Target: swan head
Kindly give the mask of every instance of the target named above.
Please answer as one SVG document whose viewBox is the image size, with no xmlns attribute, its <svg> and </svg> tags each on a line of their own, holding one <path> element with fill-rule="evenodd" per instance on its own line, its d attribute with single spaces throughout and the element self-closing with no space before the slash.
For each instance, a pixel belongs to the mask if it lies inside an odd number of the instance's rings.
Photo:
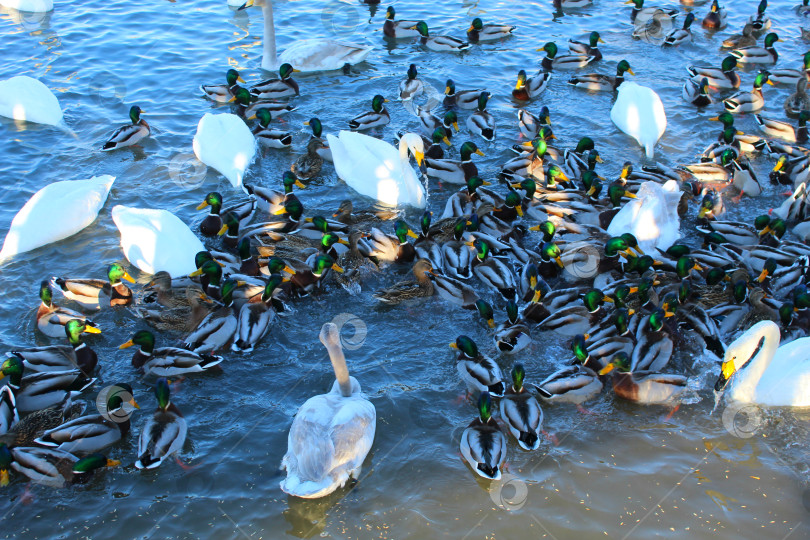
<svg viewBox="0 0 810 540">
<path fill-rule="evenodd" d="M 414 133 L 405 133 L 400 140 L 400 149 L 404 145 L 410 153 L 416 160 L 418 165 L 421 165 L 424 159 L 424 143 L 422 137 Z"/>
<path fill-rule="evenodd" d="M 714 386 L 715 391 L 719 392 L 723 390 L 731 378 L 759 354 L 765 344 L 766 336 L 763 332 L 774 328 L 777 341 L 779 337 L 779 330 L 775 323 L 768 321 L 763 321 L 753 326 L 730 345 L 726 350 L 721 368 L 721 372 Z"/>
<path fill-rule="evenodd" d="M 236 10 L 239 11 L 246 9 L 250 7 L 264 7 L 269 0 L 245 0 L 247 1 Z"/>
<path fill-rule="evenodd" d="M 322 344 L 328 349 L 334 347 L 339 347 L 341 346 L 339 329 L 336 324 L 329 322 L 323 325 L 319 335 L 319 338 Z"/>
</svg>

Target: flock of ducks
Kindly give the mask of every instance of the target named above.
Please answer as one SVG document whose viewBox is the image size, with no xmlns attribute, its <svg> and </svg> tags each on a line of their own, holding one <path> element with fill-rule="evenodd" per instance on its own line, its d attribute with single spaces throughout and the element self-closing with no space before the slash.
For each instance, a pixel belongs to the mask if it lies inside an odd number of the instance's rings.
<svg viewBox="0 0 810 540">
<path fill-rule="evenodd" d="M 120 348 L 134 347 L 132 369 L 153 379 L 157 409 L 141 423 L 135 467 L 153 469 L 182 449 L 189 426 L 171 399 L 171 379 L 220 368 L 227 353 L 249 354 L 268 334 L 278 318 L 294 316 L 294 303 L 337 286 L 358 295 L 369 277 L 391 266 L 412 265 L 413 278 L 376 290 L 372 296 L 384 306 L 434 297 L 469 311 L 489 329 L 492 342 L 483 347 L 463 333 L 452 340 L 458 374 L 477 401 L 478 414 L 462 434 L 460 452 L 477 475 L 499 480 L 511 437 L 525 451 L 537 451 L 543 440 L 543 407 L 559 403 L 584 404 L 610 386 L 619 398 L 639 403 L 676 406 L 685 395 L 693 357 L 703 349 L 723 360 L 714 391 L 736 401 L 778 406 L 810 406 L 810 355 L 805 335 L 810 324 L 810 250 L 805 242 L 810 234 L 806 184 L 810 169 L 807 126 L 810 108 L 804 89 L 810 77 L 810 52 L 794 68 L 774 69 L 777 41 L 763 0 L 741 33 L 722 42 L 728 52 L 719 67 L 689 66 L 683 97 L 692 106 L 718 108 L 722 129 L 697 162 L 676 167 L 623 165 L 619 177 L 605 178 L 597 141 L 584 136 L 571 148 L 556 147 L 549 108 L 530 112 L 527 106 L 543 94 L 554 72 L 594 67 L 604 59 L 598 31 L 583 42 L 569 41 L 569 54 L 560 55 L 555 42 L 544 43 L 536 75 L 521 69 L 511 96 L 520 105 L 515 128 L 528 139 L 488 182 L 476 165 L 477 141 L 497 139 L 486 89 L 457 89 L 453 80 L 446 81 L 442 117 L 418 102 L 429 94 L 413 63 L 406 72 L 396 96 L 418 120 L 417 132 L 400 132 L 398 147 L 373 136 L 392 121 L 380 94 L 337 135 L 324 134 L 320 118 L 311 118 L 306 154 L 292 162 L 278 189 L 242 182 L 256 147 L 287 148 L 293 136 L 274 126 L 273 120 L 296 109 L 293 99 L 307 89 L 292 77 L 299 67 L 289 61 L 278 64 L 278 76 L 247 87 L 237 70 L 227 70 L 224 83 L 201 85 L 203 95 L 218 106 L 233 106 L 233 113 L 203 116 L 193 143 L 197 156 L 232 181 L 234 194 L 210 191 L 196 209 L 208 211 L 196 234 L 170 212 L 117 206 L 112 211 L 127 261 L 152 277 L 146 287 L 129 288 L 135 281 L 121 263 L 109 264 L 105 279 L 54 276 L 39 285 L 38 331 L 68 344 L 12 349 L 0 368 L 0 485 L 8 484 L 11 472 L 57 487 L 88 479 L 95 471 L 118 464 L 102 453 L 127 437 L 136 402 L 126 381 L 105 389 L 101 414 L 86 415 L 78 396 L 93 386 L 99 358 L 82 336 L 102 332 L 89 316 L 103 309 L 127 309 L 152 328 L 137 331 Z M 281 489 L 300 498 L 323 497 L 357 476 L 375 437 L 376 411 L 347 367 L 337 326 L 328 322 L 319 334 L 337 375 L 332 390 L 304 402 L 290 428 Z M 14 218 L 0 255 L 3 260 L 73 235 L 96 218 L 115 179 L 103 176 L 81 181 L 54 182 L 36 194 Z M 587 91 L 619 93 L 610 117 L 618 127 L 637 139 L 650 157 L 667 121 L 656 92 L 624 79 L 635 75 L 627 59 L 620 60 L 614 76 L 598 72 L 571 75 L 569 84 Z M 432 33 L 425 22 L 399 20 L 390 6 L 382 30 L 388 39 L 415 39 L 429 51 L 460 53 L 476 43 L 508 39 L 516 27 L 472 20 L 465 40 Z M 58 102 L 39 80 L 17 77 L 0 82 L 0 115 L 57 125 L 63 122 Z M 748 157 L 775 157 L 769 182 L 791 187 L 783 205 L 749 223 L 723 220 L 725 191 L 756 198 L 763 190 Z M 680 11 L 644 6 L 644 0 L 630 0 L 634 36 L 672 48 L 689 42 L 696 11 L 687 14 L 680 29 L 672 24 Z M 327 216 L 307 211 L 305 190 L 330 164 L 349 187 L 384 206 L 357 212 L 349 199 Z M 514 361 L 505 378 L 502 364 L 528 347 L 537 332 L 548 332 L 570 343 L 571 362 L 540 377 Z M 785 113 L 798 123 L 755 116 L 763 136 L 739 132 L 734 114 L 761 110 L 765 83 L 794 85 L 796 92 L 785 101 Z M 152 133 L 138 106 L 130 107 L 130 123 L 118 128 L 100 149 L 111 151 L 138 144 Z M 402 207 L 427 207 L 429 178 L 458 186 L 438 216 L 426 210 L 414 229 L 403 218 Z M 742 83 L 737 64 L 762 64 L 751 91 L 740 91 L 716 103 L 715 93 L 737 91 Z M 681 216 L 697 214 L 700 248 L 679 242 Z M 726 11 L 714 0 L 701 24 L 712 31 L 725 28 Z M 588 0 L 554 0 L 557 8 L 584 7 Z M 45 218 L 66 224 L 62 231 L 41 230 Z M 181 337 L 181 347 L 162 346 L 167 334 Z M 262 5 L 272 22 L 271 4 L 250 1 L 243 6 Z M 324 58 L 334 58 L 337 49 L 321 44 Z M 459 134 L 460 116 L 466 115 L 467 136 Z M 78 310 L 55 304 L 54 293 Z M 633 128 L 628 118 L 649 111 Z M 447 154 L 452 146 L 460 148 L 458 160 Z M 271 63 L 277 64 L 273 34 Z"/>
</svg>

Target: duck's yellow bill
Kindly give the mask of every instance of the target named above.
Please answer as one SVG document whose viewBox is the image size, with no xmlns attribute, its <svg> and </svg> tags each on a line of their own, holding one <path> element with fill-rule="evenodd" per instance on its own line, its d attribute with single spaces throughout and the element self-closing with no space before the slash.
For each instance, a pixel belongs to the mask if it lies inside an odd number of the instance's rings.
<svg viewBox="0 0 810 540">
<path fill-rule="evenodd" d="M 296 179 L 294 183 L 296 186 L 302 189 L 306 189 L 306 185 L 302 183 L 299 179 Z"/>
<path fill-rule="evenodd" d="M 221 236 L 227 233 L 229 229 L 228 225 L 227 224 L 223 224 L 223 225 L 216 235 Z"/>
<path fill-rule="evenodd" d="M 128 403 L 136 409 L 140 409 L 140 406 L 134 398 L 132 398 Z"/>
<path fill-rule="evenodd" d="M 115 467 L 120 465 L 121 463 L 121 461 L 117 460 L 107 459 L 106 462 L 106 467 Z"/>
<path fill-rule="evenodd" d="M 101 334 L 102 333 L 101 329 L 96 327 L 90 326 L 85 326 L 85 329 L 82 331 L 85 333 L 97 334 Z"/>
<path fill-rule="evenodd" d="M 480 149 L 476 149 L 475 154 L 482 156 L 486 156 L 485 155 Z"/>
<path fill-rule="evenodd" d="M 0 470 L 0 486 L 7 486 L 9 483 L 9 474 L 8 470 L 4 469 Z"/>
<path fill-rule="evenodd" d="M 134 345 L 133 339 L 128 341 L 122 344 L 118 347 L 119 349 L 120 350 L 128 348 Z"/>
<path fill-rule="evenodd" d="M 190 273 L 188 277 L 196 277 L 202 275 L 203 271 L 202 268 L 198 268 L 198 269 L 191 273 Z"/>
<path fill-rule="evenodd" d="M 331 266 L 332 270 L 333 270 L 339 273 L 343 273 L 345 272 L 344 269 L 335 263 Z"/>
<path fill-rule="evenodd" d="M 615 365 L 613 363 L 609 363 L 597 373 L 600 375 L 605 375 L 609 373 L 615 369 Z"/>
<path fill-rule="evenodd" d="M 130 276 L 127 272 L 125 272 L 122 277 L 125 280 L 130 282 L 131 283 L 135 283 L 135 279 Z"/>
<path fill-rule="evenodd" d="M 206 201 L 201 202 L 196 208 L 197 211 L 202 210 L 210 205 L 209 204 L 207 201 Z"/>
</svg>

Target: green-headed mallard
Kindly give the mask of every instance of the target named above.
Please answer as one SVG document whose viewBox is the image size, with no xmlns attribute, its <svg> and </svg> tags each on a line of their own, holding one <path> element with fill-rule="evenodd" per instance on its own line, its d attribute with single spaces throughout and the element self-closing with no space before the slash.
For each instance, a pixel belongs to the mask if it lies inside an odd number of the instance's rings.
<svg viewBox="0 0 810 540">
<path fill-rule="evenodd" d="M 771 27 L 771 21 L 769 17 L 765 12 L 767 8 L 767 0 L 761 0 L 758 6 L 756 15 L 750 16 L 748 21 L 756 32 L 759 33 L 766 31 Z"/>
<path fill-rule="evenodd" d="M 117 383 L 112 386 L 104 389 L 106 396 L 106 408 L 102 410 L 103 414 L 94 414 L 80 417 L 69 421 L 46 431 L 36 439 L 36 443 L 44 446 L 79 455 L 95 453 L 118 442 L 127 435 L 130 429 L 130 415 L 133 410 L 140 407 L 134 399 L 132 387 L 126 383 Z"/>
<path fill-rule="evenodd" d="M 546 55 L 541 62 L 541 66 L 543 70 L 548 71 L 555 69 L 576 69 L 581 68 L 598 59 L 593 56 L 573 54 L 569 55 L 557 56 L 558 48 L 554 42 L 548 42 L 536 51 L 545 51 Z"/>
<path fill-rule="evenodd" d="M 467 31 L 467 37 L 471 43 L 475 43 L 498 40 L 510 36 L 517 27 L 512 25 L 492 24 L 484 24 L 481 18 L 475 17 Z"/>
<path fill-rule="evenodd" d="M 619 353 L 599 373 L 603 375 L 611 373 L 614 392 L 621 398 L 638 403 L 649 404 L 669 404 L 676 400 L 686 389 L 687 378 L 680 375 L 640 371 L 635 373 L 630 371 L 630 361 L 626 353 Z"/>
<path fill-rule="evenodd" d="M 739 74 L 735 69 L 738 63 L 737 59 L 733 56 L 727 56 L 722 62 L 720 68 L 693 66 L 689 66 L 687 70 L 692 80 L 698 83 L 705 77 L 709 80 L 710 89 L 726 90 L 739 88 L 741 80 Z"/>
<path fill-rule="evenodd" d="M 323 127 L 321 122 L 317 117 L 313 117 L 308 121 L 304 122 L 304 125 L 309 126 L 312 132 L 312 138 L 317 138 L 325 142 L 325 138 L 323 134 Z M 326 146 L 318 150 L 319 155 L 329 162 L 333 162 L 331 149 Z"/>
<path fill-rule="evenodd" d="M 64 328 L 70 345 L 59 345 L 16 349 L 10 352 L 23 359 L 26 369 L 31 372 L 59 371 L 79 369 L 83 375 L 88 377 L 93 373 L 98 362 L 97 354 L 85 343 L 81 339 L 82 332 L 93 333 L 102 333 L 98 328 L 87 326 L 82 320 L 72 319 L 67 322 Z"/>
<path fill-rule="evenodd" d="M 41 301 L 36 314 L 37 327 L 44 334 L 50 337 L 60 338 L 65 335 L 65 326 L 71 319 L 77 319 L 92 327 L 96 327 L 96 325 L 82 314 L 70 309 L 55 305 L 52 301 L 52 291 L 49 281 L 41 281 L 39 296 Z"/>
<path fill-rule="evenodd" d="M 683 99 L 689 103 L 698 107 L 705 107 L 710 105 L 714 102 L 712 98 L 708 93 L 709 84 L 708 79 L 704 77 L 698 85 L 690 79 L 686 79 L 683 87 L 682 94 Z"/>
<path fill-rule="evenodd" d="M 424 92 L 424 85 L 421 79 L 418 78 L 418 72 L 415 64 L 410 64 L 406 79 L 400 82 L 399 87 L 399 96 L 402 101 L 410 100 Z"/>
<path fill-rule="evenodd" d="M 782 41 L 776 33 L 769 33 L 764 39 L 764 47 L 755 46 L 732 50 L 729 54 L 736 58 L 739 64 L 768 64 L 775 63 L 778 59 L 778 54 L 774 46 L 775 42 Z"/>
<path fill-rule="evenodd" d="M 433 36 L 430 35 L 428 25 L 423 21 L 419 21 L 415 26 L 411 28 L 417 30 L 420 35 L 419 42 L 429 50 L 440 52 L 460 52 L 470 48 L 470 44 L 460 39 L 453 37 L 441 35 Z"/>
<path fill-rule="evenodd" d="M 788 68 L 770 70 L 770 79 L 775 84 L 796 85 L 800 80 L 805 79 L 810 80 L 810 50 L 803 55 L 802 69 L 786 69 Z"/>
<path fill-rule="evenodd" d="M 242 203 L 238 203 L 230 207 L 223 209 L 223 196 L 218 192 L 211 192 L 206 195 L 205 200 L 196 207 L 198 211 L 210 207 L 209 215 L 204 218 L 200 224 L 200 231 L 204 236 L 211 237 L 216 235 L 221 229 L 223 225 L 222 216 L 228 213 L 233 213 L 242 227 L 250 222 L 254 215 L 257 204 L 257 198 L 254 196 L 247 201 Z"/>
<path fill-rule="evenodd" d="M 232 101 L 234 96 L 234 90 L 238 87 L 237 82 L 246 83 L 236 69 L 229 69 L 226 73 L 226 84 L 214 84 L 202 85 L 200 88 L 206 97 L 218 103 L 224 103 Z"/>
<path fill-rule="evenodd" d="M 8 377 L 8 384 L 14 391 L 17 409 L 21 415 L 44 409 L 68 402 L 95 382 L 95 378 L 89 379 L 83 375 L 79 369 L 67 369 L 60 371 L 45 371 L 26 374 L 23 358 L 15 353 L 11 353 L 0 366 L 0 379 Z"/>
<path fill-rule="evenodd" d="M 340 273 L 344 272 L 343 268 L 336 264 L 333 258 L 327 254 L 320 254 L 314 260 L 311 268 L 305 269 L 296 269 L 295 274 L 291 276 L 289 284 L 291 291 L 298 296 L 306 296 L 321 286 L 323 278 L 327 276 L 330 270 Z"/>
<path fill-rule="evenodd" d="M 235 340 L 231 347 L 234 352 L 251 352 L 258 343 L 268 332 L 276 314 L 273 304 L 275 290 L 284 282 L 281 274 L 271 274 L 258 302 L 249 302 L 243 305 L 238 314 Z"/>
<path fill-rule="evenodd" d="M 589 35 L 588 43 L 572 40 L 567 41 L 569 49 L 572 54 L 593 56 L 597 60 L 602 59 L 602 54 L 598 47 L 598 43 L 605 43 L 598 32 L 592 31 Z"/>
<path fill-rule="evenodd" d="M 433 272 L 431 262 L 425 259 L 420 259 L 414 263 L 413 269 L 413 273 L 416 279 L 400 281 L 392 286 L 380 290 L 373 295 L 374 298 L 383 303 L 388 304 L 397 304 L 407 300 L 434 295 L 434 287 L 429 275 Z"/>
<path fill-rule="evenodd" d="M 491 480 L 501 480 L 501 470 L 506 458 L 507 441 L 505 436 L 496 422 L 491 415 L 492 404 L 489 392 L 483 391 L 478 399 L 478 417 L 471 422 L 462 434 L 460 445 L 461 454 L 470 466 L 479 476 Z"/>
<path fill-rule="evenodd" d="M 471 156 L 474 154 L 484 156 L 484 154 L 473 141 L 463 143 L 460 149 L 460 160 L 425 158 L 426 169 L 427 175 L 454 184 L 464 184 L 471 178 L 477 176 L 478 170 Z"/>
<path fill-rule="evenodd" d="M 245 189 L 256 198 L 258 208 L 259 208 L 272 215 L 276 215 L 283 209 L 286 202 L 293 193 L 293 186 L 303 189 L 307 186 L 299 181 L 293 172 L 289 171 L 285 171 L 282 178 L 283 192 L 279 192 L 268 188 L 248 184 L 244 184 Z M 246 223 L 240 224 L 245 225 Z"/>
<path fill-rule="evenodd" d="M 522 109 L 518 109 L 518 124 L 520 132 L 523 136 L 533 140 L 538 134 L 541 128 L 546 127 L 550 127 L 551 123 L 549 110 L 547 106 L 543 106 L 537 116 L 532 115 L 529 111 Z"/>
<path fill-rule="evenodd" d="M 138 458 L 134 466 L 139 469 L 150 469 L 158 467 L 164 460 L 180 451 L 184 445 L 187 433 L 187 424 L 179 410 L 170 400 L 170 390 L 167 380 L 161 376 L 156 383 L 155 390 L 158 406 L 154 414 L 149 418 L 141 428 L 138 449 Z"/>
<path fill-rule="evenodd" d="M 673 19 L 678 15 L 678 10 L 669 8 L 665 9 L 654 7 L 644 7 L 644 0 L 626 0 L 624 4 L 634 4 L 630 14 L 630 20 L 636 27 L 645 25 L 649 20 L 654 19 L 658 20 L 665 19 Z"/>
<path fill-rule="evenodd" d="M 497 397 L 502 397 L 505 390 L 501 369 L 493 359 L 480 353 L 474 341 L 466 335 L 459 335 L 455 342 L 451 343 L 450 347 L 458 350 L 458 356 L 456 360 L 456 367 L 461 378 L 466 384 L 469 392 L 488 392 Z"/>
<path fill-rule="evenodd" d="M 677 46 L 692 42 L 692 33 L 690 27 L 695 18 L 694 13 L 691 12 L 686 15 L 682 28 L 671 31 L 665 38 L 661 46 Z"/>
<path fill-rule="evenodd" d="M 477 108 L 480 94 L 486 90 L 465 90 L 457 91 L 453 80 L 449 79 L 446 81 L 445 96 L 442 104 L 447 108 L 457 107 L 461 109 L 473 109 Z"/>
<path fill-rule="evenodd" d="M 718 0 L 713 0 L 710 10 L 704 18 L 702 22 L 702 27 L 711 30 L 718 30 L 724 28 L 726 25 L 727 11 L 719 6 Z"/>
<path fill-rule="evenodd" d="M 528 451 L 535 450 L 539 447 L 544 414 L 537 400 L 524 386 L 525 370 L 522 364 L 518 363 L 511 370 L 512 384 L 508 386 L 500 403 L 500 413 L 510 432 L 514 436 L 521 448 Z"/>
<path fill-rule="evenodd" d="M 296 160 L 291 166 L 291 171 L 295 174 L 297 178 L 304 180 L 309 180 L 319 175 L 323 165 L 324 160 L 320 153 L 326 146 L 321 139 L 312 138 L 307 145 L 307 153 Z"/>
<path fill-rule="evenodd" d="M 269 79 L 256 84 L 250 88 L 250 93 L 258 99 L 276 99 L 286 97 L 294 96 L 299 94 L 299 87 L 297 83 L 291 76 L 293 72 L 299 72 L 289 64 L 284 62 L 279 68 L 279 78 Z"/>
<path fill-rule="evenodd" d="M 520 70 L 517 77 L 517 82 L 515 87 L 512 92 L 513 98 L 522 101 L 528 101 L 538 96 L 545 91 L 551 77 L 551 73 L 538 73 L 529 79 L 525 70 Z"/>
<path fill-rule="evenodd" d="M 149 330 L 140 330 L 135 333 L 131 339 L 119 346 L 119 349 L 124 349 L 135 345 L 139 345 L 139 350 L 135 352 L 132 358 L 132 366 L 143 371 L 144 374 L 160 377 L 174 376 L 201 372 L 211 368 L 223 361 L 223 357 L 204 354 L 199 354 L 188 350 L 175 347 L 167 347 L 155 348 L 155 337 Z"/>
<path fill-rule="evenodd" d="M 517 303 L 513 300 L 509 300 L 506 307 L 507 315 L 507 320 L 500 324 L 495 330 L 494 340 L 497 348 L 505 354 L 515 354 L 528 346 L 532 341 L 529 333 L 529 329 L 525 322 L 520 317 Z"/>
<path fill-rule="evenodd" d="M 753 89 L 749 92 L 739 92 L 728 98 L 723 101 L 724 108 L 732 113 L 749 112 L 757 111 L 763 108 L 765 104 L 762 88 L 763 84 L 773 84 L 769 79 L 769 74 L 766 72 L 760 72 L 756 77 L 753 85 Z"/>
<path fill-rule="evenodd" d="M 392 236 L 386 234 L 376 228 L 372 228 L 367 239 L 369 250 L 365 255 L 370 258 L 372 257 L 381 262 L 409 262 L 413 260 L 415 255 L 415 250 L 412 244 L 408 241 L 407 237 L 415 238 L 419 238 L 404 221 L 399 220 L 394 223 L 395 234 Z"/>
<path fill-rule="evenodd" d="M 194 352 L 212 354 L 217 351 L 224 349 L 232 340 L 237 328 L 237 320 L 233 310 L 233 292 L 239 283 L 231 278 L 222 283 L 221 298 L 222 305 L 208 314 L 184 340 L 184 347 Z"/>
<path fill-rule="evenodd" d="M 107 280 L 91 279 L 68 279 L 57 277 L 52 278 L 51 284 L 60 288 L 66 298 L 70 299 L 89 309 L 101 309 L 101 294 L 109 297 L 110 306 L 123 305 L 129 305 L 133 299 L 131 290 L 121 280 L 125 280 L 134 283 L 134 279 L 128 274 L 120 264 L 114 263 L 107 268 Z"/>
<path fill-rule="evenodd" d="M 135 145 L 143 139 L 149 136 L 151 132 L 150 126 L 140 117 L 143 113 L 139 106 L 131 106 L 129 113 L 131 123 L 118 128 L 104 144 L 102 150 L 107 151 L 119 148 Z"/>
<path fill-rule="evenodd" d="M 92 454 L 80 459 L 72 454 L 58 449 L 31 447 L 17 447 L 9 450 L 5 444 L 0 444 L 0 485 L 6 485 L 8 481 L 8 470 L 11 469 L 18 473 L 23 474 L 36 483 L 56 488 L 61 488 L 74 483 L 82 483 L 88 481 L 96 470 L 120 465 L 120 461 L 110 460 L 99 454 Z"/>
<path fill-rule="evenodd" d="M 517 286 L 514 273 L 508 265 L 499 259 L 490 255 L 490 247 L 488 243 L 481 239 L 476 239 L 469 244 L 476 250 L 476 256 L 472 264 L 474 274 L 484 283 L 489 287 L 497 291 L 507 300 L 513 300 L 516 296 Z"/>
<path fill-rule="evenodd" d="M 595 91 L 615 91 L 624 81 L 624 73 L 635 75 L 629 64 L 625 59 L 618 63 L 615 77 L 601 74 L 590 74 L 578 75 L 571 78 L 568 83 L 577 87 Z"/>
<path fill-rule="evenodd" d="M 282 130 L 268 127 L 272 117 L 271 113 L 265 109 L 260 109 L 256 112 L 256 116 L 259 120 L 259 124 L 251 130 L 256 140 L 262 147 L 273 148 L 289 148 L 292 143 L 292 137 L 291 133 Z"/>
<path fill-rule="evenodd" d="M 411 20 L 395 20 L 396 12 L 393 6 L 389 6 L 386 11 L 386 19 L 383 26 L 383 32 L 386 37 L 397 39 L 416 37 L 420 35 L 418 31 L 415 28 L 419 21 Z"/>
<path fill-rule="evenodd" d="M 390 121 L 390 116 L 383 104 L 388 101 L 382 95 L 375 95 L 372 100 L 372 111 L 367 112 L 355 117 L 349 121 L 349 125 L 350 129 L 357 131 L 370 129 L 375 127 L 387 125 Z"/>
<path fill-rule="evenodd" d="M 471 133 L 478 135 L 488 141 L 494 140 L 495 136 L 495 121 L 493 115 L 486 110 L 487 103 L 490 96 L 490 92 L 483 92 L 479 95 L 478 104 L 478 108 L 467 119 L 466 124 Z"/>
</svg>

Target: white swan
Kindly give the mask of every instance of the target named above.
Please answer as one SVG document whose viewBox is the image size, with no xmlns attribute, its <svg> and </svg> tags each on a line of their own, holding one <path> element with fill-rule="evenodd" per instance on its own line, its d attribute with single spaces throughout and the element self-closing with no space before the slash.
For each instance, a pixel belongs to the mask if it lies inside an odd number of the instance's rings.
<svg viewBox="0 0 810 540">
<path fill-rule="evenodd" d="M 47 12 L 53 10 L 53 0 L 0 0 L 0 5 L 20 11 L 35 12 Z"/>
<path fill-rule="evenodd" d="M 195 154 L 199 160 L 223 174 L 236 188 L 241 188 L 244 174 L 248 166 L 254 158 L 256 153 L 256 141 L 250 129 L 240 117 L 231 113 L 221 114 L 206 113 L 199 122 L 196 134 L 193 139 L 193 147 Z"/>
<path fill-rule="evenodd" d="M 63 125 L 63 113 L 60 105 L 56 97 L 47 86 L 38 80 L 27 76 L 16 76 L 0 82 L 0 116 L 11 118 L 15 120 L 39 123 L 49 125 L 58 126 Z"/>
<path fill-rule="evenodd" d="M 356 45 L 323 39 L 313 39 L 299 40 L 288 46 L 284 52 L 277 56 L 276 47 L 272 0 L 247 0 L 241 9 L 252 6 L 263 7 L 264 25 L 262 70 L 276 71 L 282 63 L 288 63 L 298 70 L 304 72 L 328 71 L 341 69 L 347 63 L 352 65 L 364 62 L 374 47 Z"/>
<path fill-rule="evenodd" d="M 652 181 L 643 182 L 637 193 L 637 198 L 625 204 L 614 217 L 607 229 L 608 235 L 617 236 L 629 232 L 636 236 L 640 246 L 645 251 L 658 247 L 663 250 L 675 243 L 680 238 L 680 226 L 677 208 L 681 193 L 676 181 L 672 180 L 662 185 Z"/>
<path fill-rule="evenodd" d="M 336 377 L 330 393 L 314 396 L 307 400 L 297 412 L 288 436 L 288 450 L 282 461 L 282 469 L 286 469 L 288 477 L 279 484 L 284 493 L 304 498 L 316 498 L 326 496 L 345 484 L 351 476 L 357 479 L 363 462 L 373 443 L 376 429 L 376 409 L 363 393 L 357 380 L 349 375 L 340 341 L 339 331 L 335 323 L 325 323 L 321 329 L 320 339 L 328 351 Z"/>
<path fill-rule="evenodd" d="M 631 81 L 626 81 L 619 86 L 617 99 L 611 110 L 611 119 L 616 126 L 628 135 L 636 139 L 640 145 L 644 147 L 648 158 L 652 158 L 654 154 L 654 146 L 663 134 L 667 125 L 666 113 L 660 98 L 651 88 L 645 87 Z"/>
<path fill-rule="evenodd" d="M 205 249 L 202 243 L 192 231 L 176 215 L 164 210 L 134 208 L 118 205 L 112 208 L 112 218 L 121 235 L 121 247 L 128 261 L 146 273 L 153 274 L 159 271 L 166 271 L 173 277 L 189 274 L 195 270 L 195 254 Z"/>
<path fill-rule="evenodd" d="M 96 218 L 107 197 L 115 178 L 109 175 L 103 175 L 84 180 L 54 182 L 41 189 L 31 197 L 14 217 L 0 253 L 0 261 L 4 261 L 13 256 L 66 238 L 80 231 L 92 223 Z"/>
<path fill-rule="evenodd" d="M 718 391 L 725 387 L 725 396 L 733 401 L 771 406 L 783 406 L 806 407 L 810 406 L 810 338 L 804 337 L 780 346 L 780 329 L 773 321 L 762 321 L 753 326 L 730 345 L 726 350 L 721 374 L 715 386 Z"/>
<path fill-rule="evenodd" d="M 408 155 L 409 149 L 420 165 L 424 157 L 424 145 L 421 137 L 411 133 L 405 134 L 400 140 L 398 150 L 390 144 L 373 137 L 354 132 L 340 131 L 338 136 L 327 134 L 328 143 L 332 151 L 334 165 L 338 176 L 357 192 L 391 206 L 408 205 L 423 209 L 426 205 L 426 196 L 424 187 L 410 163 Z"/>
</svg>

